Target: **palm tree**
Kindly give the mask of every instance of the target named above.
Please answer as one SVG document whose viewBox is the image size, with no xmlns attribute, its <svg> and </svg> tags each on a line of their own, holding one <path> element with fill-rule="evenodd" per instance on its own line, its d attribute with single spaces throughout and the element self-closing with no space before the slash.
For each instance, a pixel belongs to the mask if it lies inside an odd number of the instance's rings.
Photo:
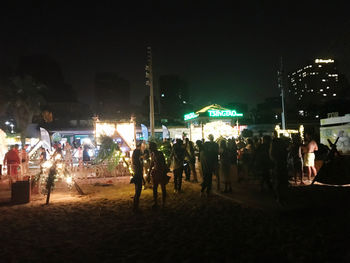
<svg viewBox="0 0 350 263">
<path fill-rule="evenodd" d="M 32 123 L 32 120 L 34 116 L 40 115 L 41 107 L 45 101 L 43 94 L 45 86 L 38 83 L 30 76 L 23 77 L 15 77 L 12 82 L 13 86 L 8 105 L 11 111 L 16 122 L 16 127 L 21 137 L 21 142 L 23 146 L 25 144 L 26 132 L 28 125 Z"/>
</svg>

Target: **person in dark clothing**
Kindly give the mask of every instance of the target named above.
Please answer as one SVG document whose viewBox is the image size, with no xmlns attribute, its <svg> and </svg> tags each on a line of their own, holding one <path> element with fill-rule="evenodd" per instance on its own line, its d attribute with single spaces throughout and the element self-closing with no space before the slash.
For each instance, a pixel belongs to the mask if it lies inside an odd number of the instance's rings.
<svg viewBox="0 0 350 263">
<path fill-rule="evenodd" d="M 141 148 L 141 142 L 137 142 L 136 148 L 133 152 L 132 156 L 132 160 L 133 178 L 133 182 L 135 185 L 135 192 L 133 206 L 133 211 L 137 211 L 139 207 L 139 201 L 142 189 L 143 177 L 143 162 Z"/>
<path fill-rule="evenodd" d="M 272 183 L 271 181 L 270 170 L 272 167 L 272 161 L 271 161 L 269 153 L 271 141 L 271 137 L 269 136 L 263 136 L 262 142 L 261 144 L 257 146 L 255 158 L 255 165 L 256 171 L 260 177 L 261 179 L 261 191 L 264 191 L 265 184 L 269 188 L 272 193 L 274 192 Z"/>
<path fill-rule="evenodd" d="M 273 175 L 275 184 L 275 188 L 276 200 L 279 204 L 284 205 L 286 198 L 286 194 L 288 186 L 288 182 L 287 159 L 287 145 L 286 140 L 282 138 L 278 138 L 275 136 L 271 143 L 270 152 L 270 158 L 272 159 L 274 167 L 273 170 Z"/>
<path fill-rule="evenodd" d="M 195 154 L 195 150 L 193 142 L 186 138 L 185 149 L 187 153 L 187 156 L 185 156 L 185 164 L 186 162 L 188 163 L 188 167 L 186 171 L 185 169 L 186 176 L 186 180 L 189 181 L 190 181 L 190 177 L 192 172 L 193 178 L 193 182 L 197 183 L 198 182 L 196 169 L 195 168 L 196 158 Z"/>
<path fill-rule="evenodd" d="M 149 149 L 151 153 L 151 159 L 150 170 L 149 172 L 152 179 L 153 187 L 153 193 L 154 203 L 153 208 L 158 208 L 157 193 L 158 185 L 160 185 L 162 189 L 162 206 L 164 209 L 166 198 L 166 185 L 169 181 L 169 177 L 167 175 L 168 168 L 166 164 L 164 156 L 162 152 L 157 150 L 157 146 L 155 142 L 150 142 L 149 145 Z"/>
<path fill-rule="evenodd" d="M 88 147 L 84 147 L 83 154 L 83 159 L 84 165 L 88 164 L 89 161 L 90 163 L 90 157 L 88 151 Z"/>
<path fill-rule="evenodd" d="M 203 195 L 205 191 L 206 191 L 208 198 L 210 195 L 212 184 L 212 176 L 214 167 L 213 162 L 211 159 L 210 146 L 210 142 L 205 142 L 202 146 L 200 152 L 200 159 L 202 171 L 203 179 L 201 192 L 201 196 Z"/>
<path fill-rule="evenodd" d="M 304 186 L 303 177 L 303 164 L 302 147 L 302 143 L 301 138 L 299 134 L 292 134 L 292 142 L 289 147 L 288 156 L 288 163 L 291 173 L 292 171 L 294 182 L 295 180 L 295 184 L 297 184 L 297 178 L 300 177 L 300 184 Z"/>
<path fill-rule="evenodd" d="M 230 152 L 231 160 L 231 170 L 230 168 L 231 176 L 231 183 L 233 183 L 234 179 L 237 178 L 238 178 L 238 166 L 237 168 L 238 159 L 237 157 L 238 155 L 236 142 L 235 142 L 234 138 L 228 140 L 227 145 L 228 151 Z"/>
<path fill-rule="evenodd" d="M 174 178 L 174 192 L 176 193 L 181 192 L 182 180 L 182 175 L 184 167 L 185 151 L 184 147 L 183 146 L 183 142 L 181 139 L 177 139 L 176 142 L 173 147 L 170 157 L 170 159 L 172 163 Z"/>
<path fill-rule="evenodd" d="M 207 160 L 209 163 L 210 169 L 212 174 L 216 174 L 215 175 L 217 179 L 217 191 L 220 191 L 220 176 L 218 170 L 218 160 L 219 148 L 217 143 L 215 142 L 214 141 L 214 137 L 211 133 L 208 137 L 209 138 L 209 142 L 207 145 L 208 152 L 207 155 Z"/>
<path fill-rule="evenodd" d="M 44 147 L 41 147 L 40 150 L 41 151 L 40 154 L 39 158 L 40 162 L 41 163 L 45 162 L 47 160 L 47 156 L 46 151 Z"/>
<path fill-rule="evenodd" d="M 232 192 L 232 188 L 231 171 L 231 160 L 233 157 L 231 156 L 232 152 L 228 150 L 225 139 L 220 142 L 219 154 L 220 154 L 219 170 L 220 176 L 223 179 L 225 187 L 223 193 L 225 193 Z"/>
<path fill-rule="evenodd" d="M 185 177 L 185 181 L 190 181 L 191 172 L 190 163 L 190 158 L 188 150 L 189 146 L 189 140 L 187 137 L 185 140 L 185 144 L 183 146 L 187 154 L 184 159 L 184 167 Z"/>
<path fill-rule="evenodd" d="M 198 159 L 199 169 L 200 174 L 199 172 L 200 177 L 204 178 L 203 177 L 202 170 L 201 168 L 200 153 L 202 151 L 203 143 L 201 140 L 197 140 L 196 143 L 196 154 Z"/>
</svg>

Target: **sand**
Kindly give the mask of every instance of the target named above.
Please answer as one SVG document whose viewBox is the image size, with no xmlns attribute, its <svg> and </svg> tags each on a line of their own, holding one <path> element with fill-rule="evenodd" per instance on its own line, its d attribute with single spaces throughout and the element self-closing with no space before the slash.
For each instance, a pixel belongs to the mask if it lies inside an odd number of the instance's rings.
<svg viewBox="0 0 350 263">
<path fill-rule="evenodd" d="M 29 204 L 12 206 L 4 205 L 0 207 L 0 262 L 200 262 L 261 262 L 276 260 L 280 262 L 347 261 L 350 255 L 348 247 L 350 214 L 347 208 L 348 192 L 340 194 L 333 189 L 329 195 L 327 205 L 314 205 L 309 202 L 307 206 L 296 209 L 263 209 L 244 204 L 237 192 L 224 198 L 214 195 L 208 199 L 199 196 L 199 184 L 184 183 L 184 193 L 174 195 L 172 182 L 168 186 L 168 199 L 165 209 L 152 210 L 152 191 L 148 189 L 142 192 L 139 213 L 132 213 L 133 185 L 128 184 L 127 180 L 108 186 L 81 185 L 87 195 L 79 197 L 74 190 L 67 192 L 58 190 L 53 193 L 50 205 L 46 206 L 44 197 L 38 197 Z M 309 190 L 300 188 L 294 195 L 299 202 L 306 196 L 317 198 L 325 195 L 328 190 L 320 189 Z M 235 203 L 234 198 L 241 201 Z"/>
</svg>

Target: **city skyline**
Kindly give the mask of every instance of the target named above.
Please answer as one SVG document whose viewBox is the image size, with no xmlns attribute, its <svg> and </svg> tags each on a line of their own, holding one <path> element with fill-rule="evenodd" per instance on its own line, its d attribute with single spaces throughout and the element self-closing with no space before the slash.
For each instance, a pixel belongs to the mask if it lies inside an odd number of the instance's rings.
<svg viewBox="0 0 350 263">
<path fill-rule="evenodd" d="M 94 77 L 97 72 L 106 71 L 113 72 L 130 81 L 131 102 L 140 106 L 148 91 L 145 82 L 146 46 L 151 44 L 153 53 L 155 81 L 162 75 L 178 75 L 188 81 L 192 102 L 197 105 L 205 105 L 211 102 L 224 104 L 237 101 L 253 105 L 262 101 L 267 97 L 278 96 L 277 81 L 277 72 L 280 57 L 283 56 L 286 73 L 314 58 L 330 58 L 339 60 L 339 71 L 348 74 L 348 56 L 338 57 L 345 52 L 340 43 L 342 39 L 347 39 L 347 33 L 340 33 L 348 23 L 346 17 L 342 15 L 341 5 L 325 6 L 318 6 L 317 12 L 313 12 L 315 2 L 311 1 L 300 8 L 290 4 L 263 4 L 257 1 L 246 4 L 236 5 L 179 4 L 175 5 L 167 4 L 158 5 L 142 1 L 138 8 L 123 4 L 119 7 L 100 4 L 81 7 L 50 4 L 29 5 L 27 9 L 14 6 L 4 7 L 2 27 L 4 39 L 0 44 L 3 51 L 0 55 L 2 66 L 15 65 L 21 56 L 35 54 L 46 54 L 56 59 L 62 68 L 64 79 L 77 91 L 79 100 L 88 103 L 93 102 Z"/>
</svg>

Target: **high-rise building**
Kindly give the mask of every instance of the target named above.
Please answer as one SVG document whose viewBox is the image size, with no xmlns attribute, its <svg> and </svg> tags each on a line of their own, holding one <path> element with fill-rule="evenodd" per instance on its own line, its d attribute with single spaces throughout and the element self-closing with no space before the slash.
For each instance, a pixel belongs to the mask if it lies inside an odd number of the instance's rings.
<svg viewBox="0 0 350 263">
<path fill-rule="evenodd" d="M 339 73 L 337 69 L 337 62 L 333 59 L 324 59 L 318 58 L 313 61 L 298 69 L 288 75 L 287 92 L 287 111 L 295 111 L 300 117 L 314 117 L 318 118 L 327 113 L 322 111 L 329 111 L 333 107 L 336 111 L 339 107 L 336 105 L 342 105 L 341 100 L 345 97 L 348 87 L 348 86 L 345 76 Z"/>
<path fill-rule="evenodd" d="M 337 72 L 336 63 L 333 59 L 315 59 L 313 63 L 309 63 L 303 67 L 295 71 L 288 75 L 288 101 L 298 105 L 303 105 L 311 103 L 319 105 L 332 99 L 337 98 L 341 95 L 343 87 L 342 84 L 342 76 Z"/>
<path fill-rule="evenodd" d="M 116 117 L 116 115 L 125 109 L 130 103 L 130 86 L 129 81 L 124 79 L 120 77 L 116 73 L 112 72 L 101 72 L 96 74 L 95 79 L 95 93 L 96 113 L 101 116 L 106 117 Z"/>
</svg>

